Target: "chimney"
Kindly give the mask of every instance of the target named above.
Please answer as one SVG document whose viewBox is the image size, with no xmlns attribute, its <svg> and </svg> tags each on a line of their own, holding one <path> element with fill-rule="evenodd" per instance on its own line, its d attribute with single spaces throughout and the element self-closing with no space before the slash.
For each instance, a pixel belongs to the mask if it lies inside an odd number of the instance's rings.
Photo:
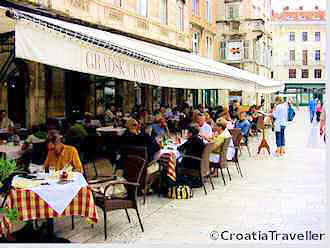
<svg viewBox="0 0 330 248">
<path fill-rule="evenodd" d="M 319 10 L 319 6 L 317 4 L 315 7 L 315 10 Z"/>
<path fill-rule="evenodd" d="M 300 10 L 302 11 L 303 10 L 303 6 L 300 6 L 299 9 Z"/>
<path fill-rule="evenodd" d="M 287 6 L 283 8 L 283 11 L 288 11 L 289 10 L 289 6 Z"/>
</svg>

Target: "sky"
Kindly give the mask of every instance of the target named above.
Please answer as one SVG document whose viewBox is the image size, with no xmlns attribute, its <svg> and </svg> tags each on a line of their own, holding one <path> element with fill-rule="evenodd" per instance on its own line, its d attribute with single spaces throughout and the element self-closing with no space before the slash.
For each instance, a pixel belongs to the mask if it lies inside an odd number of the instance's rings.
<svg viewBox="0 0 330 248">
<path fill-rule="evenodd" d="M 273 9 L 278 12 L 282 10 L 284 6 L 290 6 L 290 8 L 298 9 L 300 7 L 298 6 L 303 6 L 305 10 L 309 9 L 313 9 L 317 4 L 321 9 L 325 9 L 326 5 L 326 0 L 272 0 L 272 9 Z"/>
</svg>

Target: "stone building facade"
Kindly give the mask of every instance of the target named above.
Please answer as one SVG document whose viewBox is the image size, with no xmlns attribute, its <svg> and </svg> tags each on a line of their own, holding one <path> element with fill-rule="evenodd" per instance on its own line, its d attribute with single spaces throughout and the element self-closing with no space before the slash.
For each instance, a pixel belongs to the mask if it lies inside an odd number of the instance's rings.
<svg viewBox="0 0 330 248">
<path fill-rule="evenodd" d="M 105 102 L 114 103 L 122 107 L 123 112 L 131 111 L 135 104 L 144 105 L 150 111 L 155 110 L 161 104 L 174 106 L 184 101 L 188 94 L 179 90 L 148 86 L 113 78 L 103 78 L 65 70 L 27 61 L 21 61 L 25 66 L 21 74 L 26 74 L 27 78 L 19 82 L 25 86 L 21 89 L 24 99 L 23 109 L 17 111 L 10 107 L 15 104 L 9 102 L 7 82 L 1 86 L 0 103 L 1 108 L 7 109 L 12 118 L 28 126 L 45 122 L 46 118 L 64 116 L 69 117 L 72 112 L 91 112 L 96 114 L 99 109 L 105 108 Z M 88 23 L 94 27 L 148 42 L 174 49 L 189 52 L 191 48 L 191 44 L 188 1 L 182 0 L 162 0 L 158 1 L 148 0 L 31 0 L 27 1 L 12 1 L 29 9 L 40 10 L 56 17 L 60 16 L 76 23 Z M 1 54 L 3 64 L 9 57 L 11 52 Z M 17 117 L 13 112 L 21 112 L 26 114 L 22 117 Z M 1 42 L 1 48 L 6 43 Z M 172 97 L 179 95 L 183 98 Z M 15 59 L 14 65 L 18 59 Z"/>
<path fill-rule="evenodd" d="M 299 105 L 306 105 L 310 99 L 316 94 L 322 99 L 325 92 L 325 83 L 327 79 L 326 64 L 326 37 L 327 27 L 325 15 L 325 11 L 321 10 L 316 5 L 314 9 L 306 9 L 302 6 L 297 9 L 291 9 L 287 6 L 279 13 L 273 13 L 272 20 L 272 32 L 277 41 L 273 51 L 273 70 L 274 79 L 284 81 L 285 85 L 284 93 Z"/>
<path fill-rule="evenodd" d="M 271 0 L 219 0 L 217 11 L 217 37 L 219 41 L 219 45 L 217 51 L 217 57 L 219 61 L 238 68 L 269 78 L 271 77 L 271 56 L 273 44 L 270 27 L 271 15 Z M 244 92 L 229 92 L 229 96 L 240 98 L 243 104 L 260 104 L 261 94 Z M 265 102 L 268 107 L 271 100 L 269 95 L 264 94 Z"/>
</svg>

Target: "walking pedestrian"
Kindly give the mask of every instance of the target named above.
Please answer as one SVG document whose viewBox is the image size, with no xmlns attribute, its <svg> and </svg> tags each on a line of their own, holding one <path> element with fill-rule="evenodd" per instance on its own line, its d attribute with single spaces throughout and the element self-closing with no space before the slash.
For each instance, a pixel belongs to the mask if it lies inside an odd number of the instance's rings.
<svg viewBox="0 0 330 248">
<path fill-rule="evenodd" d="M 316 112 L 317 122 L 320 122 L 320 118 L 322 111 L 322 105 L 320 100 L 318 100 L 317 103 L 316 108 Z"/>
<path fill-rule="evenodd" d="M 275 121 L 274 125 L 275 127 L 276 144 L 277 148 L 276 153 L 278 155 L 283 155 L 285 152 L 285 129 L 287 124 L 288 116 L 288 107 L 286 103 L 284 103 L 283 97 L 279 96 L 276 96 L 275 100 L 276 106 L 274 111 L 272 115 Z"/>
<path fill-rule="evenodd" d="M 308 107 L 310 115 L 310 121 L 312 124 L 316 110 L 316 98 L 318 98 L 314 95 L 313 99 L 310 100 L 308 104 Z"/>
</svg>

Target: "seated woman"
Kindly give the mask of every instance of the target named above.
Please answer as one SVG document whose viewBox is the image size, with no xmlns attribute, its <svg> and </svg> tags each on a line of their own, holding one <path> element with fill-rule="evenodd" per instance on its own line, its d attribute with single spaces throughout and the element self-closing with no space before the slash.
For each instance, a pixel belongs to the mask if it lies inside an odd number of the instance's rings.
<svg viewBox="0 0 330 248">
<path fill-rule="evenodd" d="M 148 161 L 151 161 L 158 158 L 159 157 L 160 145 L 159 145 L 154 137 L 150 135 L 150 130 L 143 133 L 140 130 L 140 126 L 138 122 L 134 119 L 132 118 L 126 122 L 127 129 L 120 139 L 120 143 L 121 145 L 134 146 L 146 146 L 148 155 Z"/>
<path fill-rule="evenodd" d="M 60 135 L 58 130 L 50 130 L 48 133 L 48 152 L 46 160 L 44 164 L 44 167 L 46 171 L 48 171 L 50 167 L 55 167 L 56 170 L 60 170 L 64 168 L 64 166 L 68 164 L 72 166 L 74 171 L 82 173 L 83 171 L 82 165 L 76 148 L 72 146 L 64 145 L 61 140 L 62 136 Z"/>
<path fill-rule="evenodd" d="M 210 155 L 210 161 L 216 163 L 220 162 L 219 161 L 219 155 L 221 147 L 221 146 L 224 142 L 226 138 L 230 138 L 232 137 L 230 133 L 227 128 L 227 121 L 223 118 L 219 118 L 216 123 L 216 132 L 217 134 L 213 137 L 212 141 L 215 145 L 216 143 L 216 148 Z M 232 140 L 231 138 L 226 156 L 226 160 L 231 160 L 235 154 L 235 150 L 234 145 Z"/>
<path fill-rule="evenodd" d="M 204 113 L 206 123 L 210 125 L 212 129 L 215 127 L 215 124 L 213 120 L 208 112 L 204 112 L 203 115 Z"/>
</svg>

